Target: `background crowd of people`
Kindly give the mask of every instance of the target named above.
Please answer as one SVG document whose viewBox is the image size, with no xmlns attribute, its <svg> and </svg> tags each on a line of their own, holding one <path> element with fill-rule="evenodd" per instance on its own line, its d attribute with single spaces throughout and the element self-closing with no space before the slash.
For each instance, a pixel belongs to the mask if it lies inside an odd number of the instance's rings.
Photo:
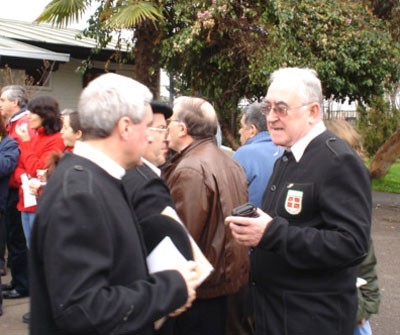
<svg viewBox="0 0 400 335">
<path fill-rule="evenodd" d="M 0 102 L 0 263 L 0 268 L 6 270 L 5 249 L 12 282 L 1 285 L 3 299 L 16 299 L 30 295 L 30 312 L 22 318 L 29 324 L 30 334 L 157 334 L 161 335 L 342 334 L 372 334 L 367 319 L 378 311 L 380 296 L 375 267 L 376 261 L 370 236 L 371 216 L 371 192 L 370 177 L 362 159 L 362 143 L 354 129 L 346 123 L 324 122 L 321 106 L 323 101 L 322 86 L 314 69 L 282 68 L 272 73 L 265 100 L 248 105 L 241 114 L 239 135 L 242 146 L 231 155 L 220 149 L 216 140 L 218 117 L 211 103 L 200 97 L 182 96 L 175 99 L 172 106 L 154 100 L 148 88 L 135 80 L 115 74 L 101 75 L 83 89 L 76 109 L 60 110 L 55 98 L 40 96 L 29 101 L 24 88 L 16 85 L 2 87 Z M 168 237 L 187 261 L 158 272 L 149 271 L 148 256 Z M 249 201 L 256 206 L 256 217 L 231 216 L 233 209 Z M 213 270 L 204 274 L 203 259 L 210 263 Z"/>
</svg>

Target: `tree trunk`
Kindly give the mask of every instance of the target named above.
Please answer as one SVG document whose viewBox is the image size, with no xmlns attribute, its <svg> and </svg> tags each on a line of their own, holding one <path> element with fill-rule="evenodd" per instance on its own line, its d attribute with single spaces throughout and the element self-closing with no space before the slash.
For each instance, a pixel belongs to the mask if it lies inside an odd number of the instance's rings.
<svg viewBox="0 0 400 335">
<path fill-rule="evenodd" d="M 147 86 L 151 90 L 157 100 L 160 96 L 160 53 L 159 46 L 160 42 L 161 30 L 157 29 L 154 23 L 146 20 L 142 25 L 135 30 L 135 36 L 136 40 L 134 56 L 135 58 L 135 79 Z"/>
<path fill-rule="evenodd" d="M 233 151 L 237 150 L 239 146 L 240 146 L 235 138 L 234 134 L 230 131 L 230 127 L 229 125 L 224 118 L 221 118 L 220 123 L 221 129 L 224 136 L 225 141 L 227 142 L 228 146 L 232 148 Z"/>
<path fill-rule="evenodd" d="M 379 149 L 372 160 L 369 169 L 372 178 L 381 178 L 385 176 L 389 170 L 391 166 L 400 155 L 400 129 L 398 129 Z"/>
</svg>

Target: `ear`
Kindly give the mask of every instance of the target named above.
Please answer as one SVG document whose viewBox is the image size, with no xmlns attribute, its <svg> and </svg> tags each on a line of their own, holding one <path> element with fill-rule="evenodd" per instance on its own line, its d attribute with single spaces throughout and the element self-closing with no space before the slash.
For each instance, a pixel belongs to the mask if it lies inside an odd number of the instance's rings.
<svg viewBox="0 0 400 335">
<path fill-rule="evenodd" d="M 82 132 L 83 131 L 79 130 L 75 133 L 76 139 L 76 140 L 80 140 L 82 137 Z"/>
<path fill-rule="evenodd" d="M 310 108 L 309 110 L 310 116 L 309 114 L 310 120 L 310 124 L 314 124 L 318 122 L 321 118 L 320 112 L 321 114 L 321 108 L 320 104 L 316 103 L 313 103 Z"/>
<path fill-rule="evenodd" d="M 257 135 L 258 131 L 257 127 L 253 124 L 251 124 L 249 130 L 250 128 L 250 137 L 255 137 L 253 136 Z"/>
<path fill-rule="evenodd" d="M 183 137 L 188 136 L 187 126 L 183 123 L 179 123 L 178 127 L 180 127 L 178 134 L 179 137 Z"/>
<path fill-rule="evenodd" d="M 119 135 L 122 139 L 127 140 L 129 137 L 130 129 L 132 125 L 132 123 L 130 119 L 128 117 L 124 116 L 118 120 L 116 127 L 116 129 Z"/>
</svg>

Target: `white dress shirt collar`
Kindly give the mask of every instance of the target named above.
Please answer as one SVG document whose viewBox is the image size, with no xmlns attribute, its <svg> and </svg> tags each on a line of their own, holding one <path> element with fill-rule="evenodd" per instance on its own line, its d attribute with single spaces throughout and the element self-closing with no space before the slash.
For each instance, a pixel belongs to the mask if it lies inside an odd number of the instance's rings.
<svg viewBox="0 0 400 335">
<path fill-rule="evenodd" d="M 154 172 L 160 177 L 161 175 L 161 170 L 156 166 L 155 165 L 144 158 L 143 157 L 141 158 L 144 164 L 146 165 Z"/>
<path fill-rule="evenodd" d="M 125 173 L 125 169 L 122 167 L 108 156 L 96 148 L 86 142 L 77 141 L 74 148 L 73 153 L 89 160 L 100 167 L 113 177 L 117 179 L 121 180 Z"/>
<path fill-rule="evenodd" d="M 326 128 L 322 120 L 316 124 L 310 131 L 309 133 L 297 142 L 289 149 L 293 154 L 296 160 L 296 162 L 300 162 L 299 161 L 303 155 L 305 150 L 311 141 L 322 133 L 326 130 Z"/>
</svg>

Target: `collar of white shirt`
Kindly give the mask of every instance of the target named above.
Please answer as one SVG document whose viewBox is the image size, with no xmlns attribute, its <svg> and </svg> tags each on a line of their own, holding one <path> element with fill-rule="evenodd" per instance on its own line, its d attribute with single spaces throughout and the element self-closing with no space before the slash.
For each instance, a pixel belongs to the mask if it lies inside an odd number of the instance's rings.
<svg viewBox="0 0 400 335">
<path fill-rule="evenodd" d="M 300 162 L 299 161 L 303 155 L 305 150 L 311 141 L 326 130 L 326 128 L 322 120 L 316 124 L 310 131 L 309 133 L 297 142 L 289 149 L 293 154 L 296 160 L 296 162 Z"/>
<path fill-rule="evenodd" d="M 108 156 L 96 148 L 86 142 L 77 141 L 74 148 L 73 153 L 89 160 L 100 167 L 113 177 L 117 179 L 121 180 L 125 173 L 125 169 L 122 167 Z"/>
<path fill-rule="evenodd" d="M 144 164 L 146 165 L 154 172 L 160 177 L 161 175 L 161 170 L 156 166 L 155 165 L 144 158 L 143 157 L 141 158 Z"/>
</svg>

